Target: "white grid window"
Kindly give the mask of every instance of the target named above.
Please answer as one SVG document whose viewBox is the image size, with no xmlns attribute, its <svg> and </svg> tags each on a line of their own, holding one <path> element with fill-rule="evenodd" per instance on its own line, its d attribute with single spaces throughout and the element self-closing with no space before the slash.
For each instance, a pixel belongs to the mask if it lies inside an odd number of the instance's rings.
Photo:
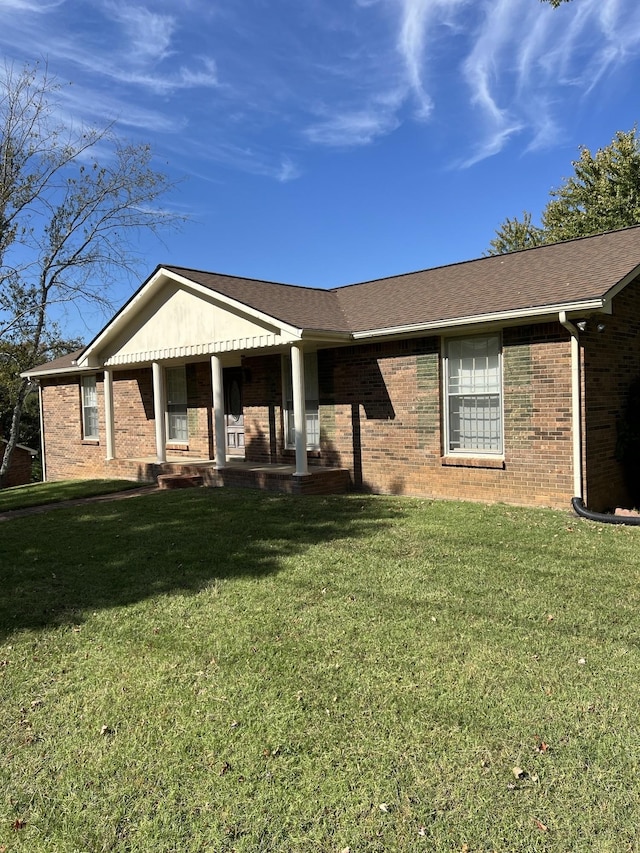
<svg viewBox="0 0 640 853">
<path fill-rule="evenodd" d="M 98 439 L 99 435 L 98 426 L 98 405 L 97 398 L 96 375 L 82 377 L 82 413 L 83 435 L 83 439 Z"/>
<path fill-rule="evenodd" d="M 307 450 L 319 449 L 320 444 L 318 377 L 317 352 L 304 353 L 305 395 Z M 295 448 L 295 429 L 293 403 L 291 360 L 289 356 L 284 356 L 283 361 L 284 395 L 285 405 L 285 430 L 286 448 Z"/>
<path fill-rule="evenodd" d="M 187 396 L 186 371 L 184 366 L 166 369 L 167 417 L 167 437 L 170 442 L 188 443 Z"/>
<path fill-rule="evenodd" d="M 500 339 L 498 335 L 451 339 L 446 342 L 446 378 L 447 452 L 479 453 L 497 454 L 502 452 L 502 388 Z"/>
</svg>

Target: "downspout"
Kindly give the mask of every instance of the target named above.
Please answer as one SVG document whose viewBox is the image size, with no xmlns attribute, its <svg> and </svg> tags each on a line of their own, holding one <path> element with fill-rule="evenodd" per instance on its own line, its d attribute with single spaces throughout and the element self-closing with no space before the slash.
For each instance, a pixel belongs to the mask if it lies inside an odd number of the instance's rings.
<svg viewBox="0 0 640 853">
<path fill-rule="evenodd" d="M 38 381 L 39 412 L 41 447 L 41 460 L 42 482 L 47 482 L 46 471 L 45 439 L 43 408 L 42 384 Z"/>
<path fill-rule="evenodd" d="M 574 440 L 573 451 L 574 481 L 574 496 L 571 501 L 574 512 L 579 516 L 598 523 L 617 524 L 633 526 L 640 526 L 640 517 L 611 513 L 604 513 L 591 511 L 585 507 L 582 492 L 581 412 L 580 399 L 580 370 L 578 329 L 567 320 L 566 312 L 562 311 L 559 315 L 559 322 L 571 333 L 572 347 L 572 415 Z M 610 304 L 604 309 L 610 314 L 611 308 Z"/>
<path fill-rule="evenodd" d="M 580 358 L 579 335 L 578 330 L 575 325 L 568 320 L 565 311 L 560 311 L 559 316 L 559 323 L 568 330 L 571 336 L 571 375 L 572 397 L 572 424 L 573 446 L 573 485 L 574 499 L 583 500 L 582 479 L 582 430 L 580 374 Z"/>
</svg>

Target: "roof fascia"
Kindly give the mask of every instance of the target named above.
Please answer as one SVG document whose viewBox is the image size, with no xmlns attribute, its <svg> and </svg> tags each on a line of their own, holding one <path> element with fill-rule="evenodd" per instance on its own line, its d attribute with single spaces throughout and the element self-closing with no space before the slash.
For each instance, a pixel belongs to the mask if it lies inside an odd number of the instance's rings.
<svg viewBox="0 0 640 853">
<path fill-rule="evenodd" d="M 606 311 L 607 300 L 603 298 L 598 298 L 577 302 L 517 310 L 469 316 L 401 326 L 376 329 L 354 332 L 352 338 L 356 341 L 372 338 L 415 334 L 423 332 L 447 330 L 476 325 L 507 323 L 512 324 L 521 321 L 533 322 L 539 319 L 546 319 L 550 316 L 557 315 L 561 311 L 574 314 L 589 311 Z"/>
<path fill-rule="evenodd" d="M 611 313 L 611 301 L 640 274 L 640 264 L 635 267 L 616 284 L 606 292 L 604 296 L 605 304 L 608 304 L 609 308 L 608 313 Z"/>
<path fill-rule="evenodd" d="M 98 368 L 89 366 L 85 366 L 81 367 L 73 365 L 68 367 L 46 370 L 48 369 L 31 369 L 20 374 L 21 378 L 29 379 L 43 377 L 66 375 L 75 375 L 95 373 Z"/>
<path fill-rule="evenodd" d="M 304 340 L 310 340 L 329 343 L 334 342 L 338 343 L 351 342 L 353 339 L 353 334 L 349 332 L 340 332 L 312 329 L 301 330 L 301 338 Z"/>
</svg>

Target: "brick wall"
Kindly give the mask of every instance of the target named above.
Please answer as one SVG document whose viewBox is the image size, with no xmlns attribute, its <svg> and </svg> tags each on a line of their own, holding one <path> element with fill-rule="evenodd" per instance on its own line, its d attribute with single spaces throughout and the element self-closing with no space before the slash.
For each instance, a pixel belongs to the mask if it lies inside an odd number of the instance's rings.
<svg viewBox="0 0 640 853">
<path fill-rule="evenodd" d="M 82 437 L 82 413 L 80 379 L 76 377 L 49 378 L 42 381 L 42 395 L 45 429 L 46 474 L 49 480 L 119 476 L 117 459 L 140 459 L 156 456 L 155 425 L 151 367 L 115 371 L 113 377 L 115 461 L 107 463 L 103 373 L 98 373 L 96 382 L 98 403 L 99 441 L 84 441 Z M 172 457 L 208 459 L 213 455 L 213 438 L 210 364 L 205 362 L 187 365 L 187 413 L 189 429 L 189 442 L 187 446 L 167 445 Z"/>
<path fill-rule="evenodd" d="M 625 481 L 625 472 L 616 455 L 616 448 L 620 419 L 632 381 L 640 376 L 640 281 L 636 281 L 625 288 L 613 301 L 613 314 L 589 318 L 585 331 L 580 334 L 584 375 L 583 404 L 585 416 L 584 458 L 586 467 L 585 500 L 589 508 L 597 511 L 629 505 L 630 500 Z M 602 331 L 597 330 L 598 323 L 605 325 Z"/>
<path fill-rule="evenodd" d="M 348 467 L 354 487 L 372 492 L 502 501 L 521 504 L 567 507 L 573 494 L 571 415 L 571 348 L 568 333 L 557 323 L 503 330 L 504 418 L 504 460 L 478 460 L 443 457 L 440 361 L 440 339 L 436 337 L 318 351 L 321 451 L 308 454 L 310 465 Z M 294 452 L 283 447 L 281 358 L 277 355 L 245 360 L 249 378 L 244 388 L 247 459 L 258 462 L 294 462 Z"/>
<path fill-rule="evenodd" d="M 504 459 L 483 461 L 443 455 L 439 337 L 321 350 L 318 354 L 321 450 L 309 454 L 310 465 L 348 468 L 354 486 L 367 491 L 435 497 L 502 501 L 520 504 L 567 507 L 572 494 L 571 351 L 569 334 L 557 323 L 503 330 Z M 80 387 L 78 379 L 50 379 L 43 382 L 48 478 L 107 476 L 119 466 L 105 464 L 103 376 L 97 375 L 100 443 L 82 442 Z M 294 461 L 294 452 L 283 446 L 281 355 L 276 354 L 243 360 L 246 459 L 262 463 Z M 147 368 L 114 372 L 115 441 L 117 458 L 155 457 L 155 438 L 151 370 Z M 213 458 L 213 425 L 209 360 L 187 366 L 189 448 L 169 452 L 188 458 Z M 606 429 L 611 446 L 610 414 L 605 417 L 606 401 L 599 400 L 591 378 L 585 389 L 586 410 L 592 418 L 601 417 L 605 426 L 589 435 L 585 451 L 589 462 L 601 452 Z M 604 339 L 599 338 L 589 351 L 594 359 Z M 588 488 L 597 489 L 596 473 Z"/>
<path fill-rule="evenodd" d="M 246 358 L 243 362 L 243 393 L 245 444 L 245 459 L 259 463 L 274 463 L 282 459 L 282 396 L 281 355 L 275 354 L 266 356 Z"/>
<path fill-rule="evenodd" d="M 571 392 L 570 345 L 565 332 L 558 324 L 506 330 L 503 335 L 505 461 L 483 461 L 443 456 L 440 361 L 440 338 L 432 338 L 335 350 L 333 354 L 333 397 L 331 401 L 331 431 L 325 443 L 331 454 L 331 463 L 348 466 L 355 486 L 373 492 L 502 501 L 534 505 L 566 506 L 572 494 Z"/>
<path fill-rule="evenodd" d="M 104 447 L 101 448 L 97 442 L 83 442 L 82 422 L 81 389 L 79 377 L 55 377 L 41 380 L 44 423 L 44 446 L 47 480 L 100 477 L 104 476 Z M 97 382 L 98 410 L 100 435 L 104 435 L 104 411 L 103 374 L 97 374 Z"/>
</svg>

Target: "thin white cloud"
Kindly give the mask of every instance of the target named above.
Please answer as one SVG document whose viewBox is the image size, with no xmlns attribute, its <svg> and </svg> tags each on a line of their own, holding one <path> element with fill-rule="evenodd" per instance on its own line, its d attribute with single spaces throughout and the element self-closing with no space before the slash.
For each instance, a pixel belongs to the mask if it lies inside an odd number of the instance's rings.
<svg viewBox="0 0 640 853">
<path fill-rule="evenodd" d="M 49 67 L 62 77 L 75 78 L 74 66 L 99 81 L 126 85 L 162 95 L 195 88 L 216 88 L 219 84 L 216 62 L 211 56 L 200 55 L 178 63 L 173 41 L 179 28 L 175 16 L 151 12 L 142 5 L 129 6 L 114 0 L 95 0 L 86 8 L 97 16 L 98 25 L 80 39 L 74 30 L 65 25 L 65 17 L 56 8 L 68 5 L 68 0 L 39 5 L 37 9 L 32 8 L 30 0 L 0 0 L 0 44 L 7 56 L 25 56 L 31 61 L 39 57 L 33 55 L 33 45 L 42 45 Z M 19 3 L 20 14 L 5 14 L 5 10 L 18 8 Z M 90 82 L 83 76 L 84 85 Z"/>
<path fill-rule="evenodd" d="M 301 169 L 288 156 L 284 156 L 280 164 L 280 168 L 277 174 L 277 180 L 282 183 L 287 183 L 300 177 L 302 173 Z"/>
<path fill-rule="evenodd" d="M 26 11 L 37 13 L 44 14 L 62 5 L 67 0 L 48 0 L 48 3 L 41 0 L 0 0 L 0 11 L 6 9 L 17 12 Z"/>
<path fill-rule="evenodd" d="M 454 113 L 450 131 L 456 164 L 470 166 L 515 144 L 524 152 L 555 145 L 563 136 L 563 102 L 596 97 L 604 80 L 640 53 L 640 4 L 635 0 L 575 0 L 556 9 L 535 0 L 315 0 L 287 4 L 288 13 L 275 23 L 265 0 L 140 0 L 84 0 L 84 18 L 71 17 L 76 0 L 0 0 L 0 47 L 7 57 L 34 59 L 33 45 L 42 45 L 53 74 L 80 81 L 66 96 L 66 109 L 92 121 L 107 115 L 134 131 L 164 134 L 167 145 L 178 130 L 193 143 L 201 142 L 210 161 L 284 182 L 300 176 L 301 145 L 339 149 L 374 144 L 408 121 L 432 122 L 439 135 Z M 281 152 L 296 150 L 295 160 Z"/>
<path fill-rule="evenodd" d="M 522 122 L 510 114 L 509 109 L 500 103 L 501 94 L 502 64 L 513 43 L 512 38 L 516 23 L 516 18 L 521 12 L 511 0 L 500 0 L 489 7 L 475 40 L 474 46 L 463 65 L 463 74 L 470 91 L 471 104 L 480 110 L 484 119 L 485 131 L 474 154 L 466 162 L 466 166 L 497 153 L 506 145 L 511 136 L 522 129 Z"/>
<path fill-rule="evenodd" d="M 640 41 L 640 15 L 632 0 L 581 0 L 555 10 L 547 6 L 533 5 L 525 0 L 499 0 L 482 6 L 483 12 L 471 49 L 463 64 L 463 74 L 470 93 L 470 103 L 477 110 L 480 130 L 479 139 L 474 151 L 463 163 L 468 166 L 497 153 L 508 144 L 516 133 L 530 135 L 524 150 L 531 151 L 554 145 L 561 135 L 562 115 L 555 115 L 556 105 L 571 92 L 571 97 L 587 97 L 594 92 L 603 78 L 617 69 L 637 52 Z"/>
<path fill-rule="evenodd" d="M 331 147 L 349 147 L 365 145 L 369 144 L 379 137 L 390 133 L 399 126 L 399 120 L 392 110 L 375 107 L 332 115 L 307 127 L 304 133 L 307 139 L 312 143 Z"/>
<path fill-rule="evenodd" d="M 186 171 L 199 181 L 205 180 L 212 181 L 211 175 L 204 169 L 204 165 L 213 163 L 231 169 L 274 180 L 280 183 L 287 183 L 297 179 L 302 175 L 302 170 L 289 154 L 273 154 L 270 150 L 259 145 L 238 145 L 222 139 L 206 139 L 185 134 L 179 148 L 173 142 L 169 147 L 178 156 L 185 157 Z"/>
<path fill-rule="evenodd" d="M 425 82 L 434 46 L 451 32 L 446 31 L 458 29 L 458 13 L 471 0 L 394 0 L 399 9 L 399 32 L 397 40 L 397 47 L 404 64 L 408 86 L 417 102 L 418 106 L 416 117 L 420 119 L 428 119 L 434 108 L 434 102 Z"/>
<path fill-rule="evenodd" d="M 161 60 L 169 55 L 173 36 L 176 28 L 176 20 L 172 15 L 160 14 L 151 11 L 145 7 L 109 0 L 105 0 L 103 7 L 108 16 L 122 27 L 129 44 L 129 56 L 135 63 L 142 63 Z"/>
<path fill-rule="evenodd" d="M 399 49 L 405 61 L 410 86 L 419 104 L 418 115 L 422 118 L 426 118 L 430 115 L 433 108 L 432 100 L 425 91 L 422 80 L 422 70 L 425 59 L 425 43 L 427 35 L 427 27 L 430 14 L 434 12 L 436 7 L 427 0 L 402 0 L 402 11 L 399 41 Z"/>
<path fill-rule="evenodd" d="M 71 124 L 79 118 L 86 123 L 100 127 L 110 122 L 114 122 L 120 127 L 145 133 L 176 134 L 186 129 L 187 123 L 185 117 L 175 113 L 168 114 L 160 109 L 156 109 L 118 97 L 110 92 L 89 90 L 80 85 L 64 86 L 59 92 L 60 114 L 61 120 L 66 124 Z"/>
</svg>

